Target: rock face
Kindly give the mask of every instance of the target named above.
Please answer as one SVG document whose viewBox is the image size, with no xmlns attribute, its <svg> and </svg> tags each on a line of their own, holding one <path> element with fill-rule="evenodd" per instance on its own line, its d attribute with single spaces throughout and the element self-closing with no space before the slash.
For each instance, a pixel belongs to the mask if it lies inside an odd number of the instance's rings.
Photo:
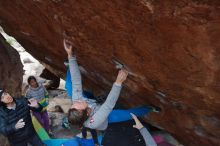
<svg viewBox="0 0 220 146">
<path fill-rule="evenodd" d="M 45 79 L 50 80 L 50 83 L 45 87 L 48 89 L 55 89 L 59 87 L 60 83 L 60 78 L 51 72 L 47 69 L 45 68 L 41 74 L 40 77 L 41 77 Z"/>
<path fill-rule="evenodd" d="M 19 96 L 21 93 L 21 88 L 23 72 L 23 66 L 21 62 L 20 57 L 17 51 L 13 48 L 5 41 L 4 37 L 0 34 L 0 67 L 0 89 L 4 89 L 12 95 L 15 96 Z M 6 138 L 1 135 L 0 134 L 0 139 L 1 143 L 0 145 L 5 146 L 7 146 L 8 145 L 7 140 Z"/>
<path fill-rule="evenodd" d="M 1 34 L 0 35 L 0 67 L 0 89 L 4 89 L 9 93 L 14 96 L 20 96 L 21 94 L 21 86 L 23 78 L 22 79 L 23 73 L 23 66 L 21 62 L 20 57 L 17 51 L 9 45 Z"/>
<path fill-rule="evenodd" d="M 165 129 L 174 135 L 181 142 L 188 146 L 193 146 L 202 145 L 207 146 L 220 145 L 220 76 L 220 1 L 218 0 L 156 0 L 122 0 L 100 1 L 94 0 L 80 1 L 74 0 L 70 1 L 58 0 L 45 1 L 41 0 L 26 1 L 22 0 L 12 1 L 2 1 L 0 3 L 0 24 L 5 30 L 9 34 L 15 37 L 24 47 L 29 52 L 43 63 L 47 69 L 59 76 L 63 77 L 65 73 L 65 68 L 63 64 L 66 54 L 63 50 L 62 43 L 63 36 L 69 38 L 75 45 L 78 58 L 82 70 L 84 74 L 85 84 L 101 91 L 109 89 L 117 73 L 115 67 L 122 63 L 130 71 L 130 75 L 123 91 L 121 101 L 128 106 L 134 106 L 142 104 L 153 104 L 162 107 L 162 114 L 153 114 L 149 116 L 148 121 L 157 126 Z"/>
</svg>

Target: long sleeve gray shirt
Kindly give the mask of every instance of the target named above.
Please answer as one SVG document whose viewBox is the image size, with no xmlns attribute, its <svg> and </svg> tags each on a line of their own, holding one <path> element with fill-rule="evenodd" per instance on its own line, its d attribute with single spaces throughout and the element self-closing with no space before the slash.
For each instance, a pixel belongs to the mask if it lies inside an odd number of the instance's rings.
<svg viewBox="0 0 220 146">
<path fill-rule="evenodd" d="M 38 101 L 36 102 L 39 102 L 45 98 L 45 97 L 48 93 L 46 89 L 42 84 L 38 83 L 39 86 L 35 88 L 34 88 L 30 86 L 29 87 L 26 93 L 26 96 L 29 100 L 30 98 L 34 98 Z"/>
<path fill-rule="evenodd" d="M 157 146 L 157 145 L 153 138 L 146 128 L 145 127 L 139 130 L 144 139 L 146 146 Z"/>
<path fill-rule="evenodd" d="M 85 121 L 84 126 L 92 129 L 103 130 L 104 130 L 107 128 L 108 124 L 108 117 L 110 113 L 113 109 L 117 101 L 120 94 L 121 88 L 121 86 L 119 85 L 113 84 L 112 88 L 105 102 L 101 105 L 98 104 L 94 101 L 96 100 L 89 99 L 84 97 L 82 93 L 83 92 L 82 87 L 82 83 L 80 71 L 75 57 L 71 57 L 70 59 L 69 57 L 69 66 L 71 75 L 72 87 L 72 100 L 73 102 L 77 100 L 85 100 L 88 104 L 88 105 L 92 110 L 92 111 L 89 118 Z"/>
</svg>

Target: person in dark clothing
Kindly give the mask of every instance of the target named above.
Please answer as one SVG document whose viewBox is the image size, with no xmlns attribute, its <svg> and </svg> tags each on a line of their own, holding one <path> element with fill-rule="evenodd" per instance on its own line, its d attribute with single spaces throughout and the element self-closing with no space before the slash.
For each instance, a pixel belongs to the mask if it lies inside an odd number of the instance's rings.
<svg viewBox="0 0 220 146">
<path fill-rule="evenodd" d="M 84 127 L 81 129 L 83 138 L 86 139 L 87 137 L 87 131 L 89 131 L 91 133 L 95 146 L 99 146 L 98 137 L 97 131 L 95 129 L 91 129 L 86 127 Z"/>
<path fill-rule="evenodd" d="M 44 146 L 43 142 L 40 140 L 36 133 L 32 123 L 30 111 L 31 110 L 35 111 L 43 109 L 42 108 L 36 101 L 37 100 L 31 99 L 28 101 L 27 99 L 23 97 L 16 99 L 12 97 L 8 93 L 3 91 L 4 90 L 0 90 L 0 133 L 6 136 L 8 139 L 11 146 L 27 146 L 29 143 L 33 146 Z"/>
<path fill-rule="evenodd" d="M 133 125 L 133 128 L 135 128 L 139 130 L 144 139 L 146 146 L 157 146 L 156 142 L 155 141 L 147 129 L 147 128 L 144 127 L 142 123 L 141 123 L 137 117 L 137 116 L 132 113 L 131 114 L 131 115 L 135 122 L 135 125 Z"/>
</svg>

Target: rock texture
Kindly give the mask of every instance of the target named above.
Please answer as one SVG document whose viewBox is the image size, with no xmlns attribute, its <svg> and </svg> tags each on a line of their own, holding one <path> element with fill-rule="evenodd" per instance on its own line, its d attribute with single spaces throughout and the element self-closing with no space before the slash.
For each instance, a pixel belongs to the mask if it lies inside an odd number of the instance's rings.
<svg viewBox="0 0 220 146">
<path fill-rule="evenodd" d="M 20 57 L 17 51 L 9 45 L 1 34 L 0 35 L 0 67 L 0 89 L 5 89 L 7 92 L 16 97 L 21 95 L 21 88 L 23 77 L 22 79 L 23 73 L 23 66 L 21 62 Z"/>
<path fill-rule="evenodd" d="M 46 88 L 49 89 L 55 89 L 59 87 L 60 83 L 60 78 L 51 72 L 47 69 L 45 68 L 41 74 L 40 77 L 44 78 L 45 79 L 49 80 L 51 81 L 47 84 Z"/>
<path fill-rule="evenodd" d="M 23 72 L 23 66 L 21 62 L 20 57 L 17 51 L 9 45 L 1 34 L 0 35 L 0 89 L 4 89 L 12 95 L 15 96 L 19 96 L 21 93 L 21 88 Z M 7 139 L 1 135 L 0 136 L 0 145 L 3 146 L 7 146 L 8 144 Z"/>
<path fill-rule="evenodd" d="M 220 11 L 220 0 L 214 0 L 111 0 L 107 1 L 89 0 L 85 1 L 75 0 L 54 0 L 46 1 L 42 0 L 24 1 L 26 0 L 6 1 L 1 0 L 0 3 L 0 24 L 5 30 L 9 34 L 15 37 L 25 48 L 29 52 L 43 63 L 47 69 L 59 76 L 64 76 L 65 72 L 65 68 L 63 64 L 66 54 L 63 50 L 62 43 L 63 37 L 67 37 L 74 42 L 77 52 L 78 59 L 85 77 L 85 84 L 92 85 L 92 88 L 102 91 L 110 87 L 117 73 L 115 66 L 121 66 L 117 63 L 122 63 L 130 72 L 129 80 L 126 83 L 122 97 L 122 102 L 129 106 L 134 106 L 142 104 L 153 104 L 162 107 L 162 114 L 153 114 L 149 116 L 148 121 L 157 126 L 165 129 L 174 135 L 181 142 L 188 146 L 195 146 L 200 145 L 207 146 L 220 145 L 220 78 Z"/>
</svg>

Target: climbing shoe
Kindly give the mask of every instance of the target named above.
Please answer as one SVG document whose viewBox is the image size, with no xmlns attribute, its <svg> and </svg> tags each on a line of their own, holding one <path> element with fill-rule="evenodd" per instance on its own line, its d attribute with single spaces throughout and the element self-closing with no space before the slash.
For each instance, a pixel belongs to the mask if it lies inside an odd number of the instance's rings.
<svg viewBox="0 0 220 146">
<path fill-rule="evenodd" d="M 67 58 L 64 62 L 64 64 L 67 68 L 69 66 L 69 62 Z"/>
<path fill-rule="evenodd" d="M 154 106 L 150 106 L 151 111 L 154 112 L 158 113 L 161 112 L 161 108 L 159 107 Z"/>
</svg>

